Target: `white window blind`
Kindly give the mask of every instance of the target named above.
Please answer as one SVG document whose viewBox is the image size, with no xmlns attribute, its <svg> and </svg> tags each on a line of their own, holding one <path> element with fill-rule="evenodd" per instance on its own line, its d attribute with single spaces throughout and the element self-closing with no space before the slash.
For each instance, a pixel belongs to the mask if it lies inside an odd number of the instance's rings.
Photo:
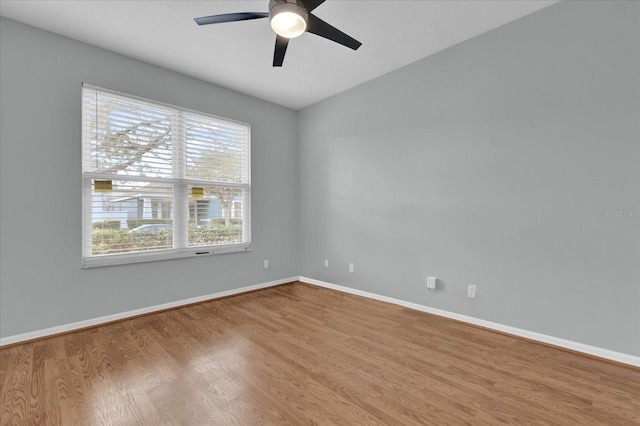
<svg viewBox="0 0 640 426">
<path fill-rule="evenodd" d="M 87 267 L 248 250 L 250 242 L 250 127 L 246 124 L 110 91 L 83 84 L 82 94 L 83 200 L 83 266 Z"/>
</svg>

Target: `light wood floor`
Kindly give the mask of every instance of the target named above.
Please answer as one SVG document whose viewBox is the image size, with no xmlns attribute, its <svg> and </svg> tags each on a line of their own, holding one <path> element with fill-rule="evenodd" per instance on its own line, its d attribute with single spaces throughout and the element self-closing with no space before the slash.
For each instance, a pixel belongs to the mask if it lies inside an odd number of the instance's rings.
<svg viewBox="0 0 640 426">
<path fill-rule="evenodd" d="M 640 425 L 640 370 L 612 364 L 396 306 L 299 283 L 294 283 L 160 313 L 0 350 L 0 424 L 129 425 L 289 424 L 416 425 L 537 425 Z"/>
</svg>

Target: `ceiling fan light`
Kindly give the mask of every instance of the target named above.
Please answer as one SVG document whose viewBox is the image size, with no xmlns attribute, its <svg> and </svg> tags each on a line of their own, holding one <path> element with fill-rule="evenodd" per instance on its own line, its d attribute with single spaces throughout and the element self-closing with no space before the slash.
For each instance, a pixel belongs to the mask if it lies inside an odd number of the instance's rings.
<svg viewBox="0 0 640 426">
<path fill-rule="evenodd" d="M 270 5 L 270 16 L 271 26 L 275 33 L 286 38 L 294 38 L 300 36 L 306 31 L 307 25 L 307 11 L 296 2 L 280 1 L 272 1 Z"/>
<path fill-rule="evenodd" d="M 288 38 L 294 38 L 299 36 L 305 32 L 306 28 L 306 23 L 300 15 L 292 12 L 281 12 L 273 17 L 271 21 L 272 29 L 280 36 Z"/>
</svg>

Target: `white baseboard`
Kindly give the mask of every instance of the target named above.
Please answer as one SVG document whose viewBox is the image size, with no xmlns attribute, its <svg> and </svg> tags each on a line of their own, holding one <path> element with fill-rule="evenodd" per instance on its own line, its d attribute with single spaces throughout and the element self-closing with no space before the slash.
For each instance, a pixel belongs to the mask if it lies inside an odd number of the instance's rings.
<svg viewBox="0 0 640 426">
<path fill-rule="evenodd" d="M 559 338 L 484 320 L 438 309 L 406 301 L 351 288 L 301 276 L 298 280 L 305 283 L 390 303 L 416 310 L 452 319 L 532 340 L 568 349 L 590 355 L 638 367 L 640 367 L 640 357 L 614 351 Z"/>
<path fill-rule="evenodd" d="M 634 366 L 640 367 L 640 357 L 580 343 L 472 317 L 438 309 L 406 301 L 322 281 L 306 277 L 300 276 L 273 281 L 192 298 L 95 318 L 21 334 L 0 338 L 0 347 L 13 344 L 95 326 L 142 315 L 182 306 L 216 299 L 228 296 L 275 286 L 291 282 L 298 281 L 385 302 L 483 327 L 564 348 L 598 357 Z"/>
<path fill-rule="evenodd" d="M 201 302 L 207 301 L 224 297 L 293 282 L 298 281 L 298 276 L 259 284 L 186 299 L 124 312 L 71 323 L 21 334 L 0 338 L 0 347 L 17 343 L 59 334 L 125 319 L 141 315 Z"/>
</svg>

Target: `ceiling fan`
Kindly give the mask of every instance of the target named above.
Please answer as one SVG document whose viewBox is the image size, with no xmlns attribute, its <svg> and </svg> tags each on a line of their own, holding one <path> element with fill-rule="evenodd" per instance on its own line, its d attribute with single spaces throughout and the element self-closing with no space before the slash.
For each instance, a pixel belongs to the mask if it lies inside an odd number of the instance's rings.
<svg viewBox="0 0 640 426">
<path fill-rule="evenodd" d="M 273 67 L 282 67 L 289 39 L 297 37 L 306 32 L 315 34 L 355 50 L 363 44 L 310 13 L 326 0 L 269 0 L 269 13 L 253 12 L 231 13 L 195 18 L 195 22 L 199 25 L 204 25 L 257 19 L 269 17 L 272 29 L 277 34 L 273 62 Z"/>
</svg>

